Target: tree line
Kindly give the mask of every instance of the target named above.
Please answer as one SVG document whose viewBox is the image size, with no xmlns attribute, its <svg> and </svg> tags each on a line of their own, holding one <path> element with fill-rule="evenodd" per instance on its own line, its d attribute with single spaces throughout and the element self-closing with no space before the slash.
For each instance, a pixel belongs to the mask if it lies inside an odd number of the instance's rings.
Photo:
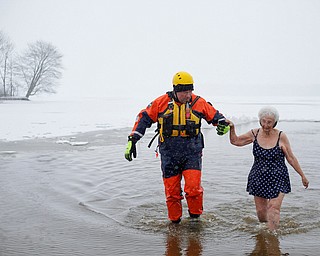
<svg viewBox="0 0 320 256">
<path fill-rule="evenodd" d="M 42 41 L 38 41 L 28 44 L 27 48 L 20 54 L 15 51 L 14 45 L 6 34 L 0 31 L 0 97 L 9 98 L 19 97 L 24 96 L 27 100 L 30 96 L 42 93 L 56 93 L 57 82 L 62 76 L 62 72 L 63 68 L 62 63 L 62 55 L 55 46 L 47 42 Z"/>
</svg>

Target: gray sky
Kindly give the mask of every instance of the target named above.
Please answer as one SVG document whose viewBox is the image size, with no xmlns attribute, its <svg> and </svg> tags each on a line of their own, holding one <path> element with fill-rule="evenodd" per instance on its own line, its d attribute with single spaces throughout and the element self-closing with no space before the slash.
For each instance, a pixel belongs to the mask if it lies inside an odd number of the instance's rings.
<svg viewBox="0 0 320 256">
<path fill-rule="evenodd" d="M 279 94 L 320 96 L 320 0 L 160 0 L 38 0 L 0 0 L 0 29 L 10 37 L 18 50 L 22 50 L 30 43 L 40 40 L 49 42 L 56 46 L 64 56 L 63 60 L 65 69 L 57 95 L 101 95 L 105 96 L 126 95 L 145 95 L 152 98 L 171 89 L 171 81 L 174 73 L 181 70 L 190 72 L 194 76 L 196 92 L 202 96 L 211 95 L 235 96 L 268 95 L 273 96 Z"/>
</svg>

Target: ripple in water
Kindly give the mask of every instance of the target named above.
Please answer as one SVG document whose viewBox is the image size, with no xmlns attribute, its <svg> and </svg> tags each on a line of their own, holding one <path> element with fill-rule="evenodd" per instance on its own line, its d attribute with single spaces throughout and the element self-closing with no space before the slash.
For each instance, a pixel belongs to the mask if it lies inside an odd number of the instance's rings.
<svg viewBox="0 0 320 256">
<path fill-rule="evenodd" d="M 199 219 L 195 220 L 188 217 L 183 218 L 180 224 L 172 224 L 167 218 L 167 211 L 165 203 L 150 203 L 139 205 L 126 209 L 122 209 L 119 202 L 119 208 L 115 209 L 99 208 L 97 204 L 101 203 L 105 205 L 106 201 L 97 200 L 94 202 L 81 203 L 83 206 L 92 211 L 103 215 L 111 219 L 124 227 L 139 230 L 146 232 L 159 233 L 165 234 L 169 232 L 184 232 L 184 231 L 201 233 L 203 235 L 213 235 L 217 238 L 229 237 L 231 233 L 243 232 L 255 235 L 262 231 L 268 232 L 267 227 L 265 223 L 259 223 L 256 216 L 253 202 L 249 200 L 239 200 L 233 203 L 219 204 L 216 208 L 211 211 L 205 211 L 203 215 Z M 296 207 L 283 207 L 280 223 L 280 228 L 273 234 L 282 236 L 292 234 L 296 234 L 305 233 L 309 231 L 320 227 L 319 215 L 320 215 L 319 209 L 307 210 Z M 186 205 L 182 205 L 184 209 L 187 209 Z M 183 217 L 188 215 L 184 212 Z"/>
</svg>

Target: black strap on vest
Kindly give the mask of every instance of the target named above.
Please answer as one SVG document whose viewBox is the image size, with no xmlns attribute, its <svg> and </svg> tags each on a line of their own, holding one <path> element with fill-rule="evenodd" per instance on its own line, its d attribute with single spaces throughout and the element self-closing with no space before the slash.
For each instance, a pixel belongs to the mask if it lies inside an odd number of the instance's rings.
<svg viewBox="0 0 320 256">
<path fill-rule="evenodd" d="M 149 143 L 148 146 L 148 148 L 150 148 L 152 144 L 155 139 L 160 133 L 160 129 L 158 127 L 155 131 L 156 133 Z"/>
<path fill-rule="evenodd" d="M 191 102 L 190 107 L 192 107 L 200 97 L 201 96 L 197 96 L 193 102 Z"/>
</svg>

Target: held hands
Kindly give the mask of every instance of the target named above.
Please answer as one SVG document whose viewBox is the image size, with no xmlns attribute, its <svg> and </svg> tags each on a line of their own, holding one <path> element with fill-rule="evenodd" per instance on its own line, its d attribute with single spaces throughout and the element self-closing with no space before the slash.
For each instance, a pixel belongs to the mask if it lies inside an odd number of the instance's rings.
<svg viewBox="0 0 320 256">
<path fill-rule="evenodd" d="M 229 122 L 227 122 L 225 118 L 221 118 L 223 119 L 219 119 L 218 122 L 217 129 L 216 127 L 217 134 L 221 136 L 227 133 L 230 129 Z"/>
<path fill-rule="evenodd" d="M 128 140 L 127 146 L 125 152 L 125 157 L 128 161 L 132 161 L 133 160 L 132 157 L 133 155 L 133 158 L 136 158 L 137 154 L 136 149 L 136 142 L 137 142 L 131 135 L 130 137 L 129 135 Z"/>
</svg>

